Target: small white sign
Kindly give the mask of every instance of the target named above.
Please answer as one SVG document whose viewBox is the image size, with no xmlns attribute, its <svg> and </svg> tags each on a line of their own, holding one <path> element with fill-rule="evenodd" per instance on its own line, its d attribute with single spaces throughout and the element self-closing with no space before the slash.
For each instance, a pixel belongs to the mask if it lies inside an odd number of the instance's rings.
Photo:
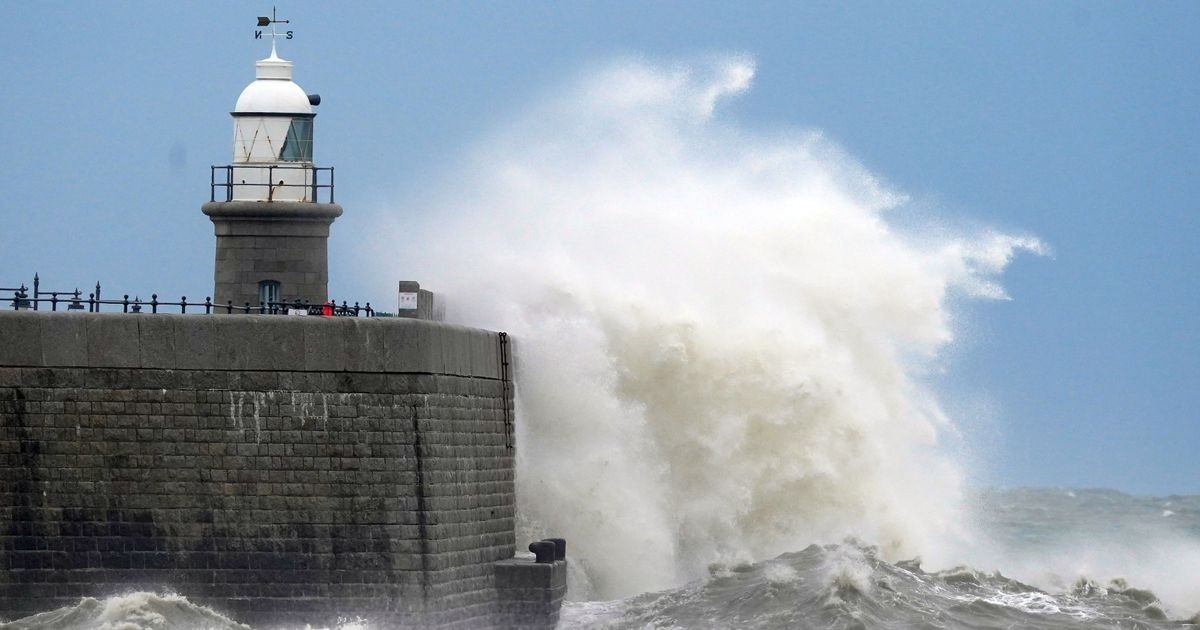
<svg viewBox="0 0 1200 630">
<path fill-rule="evenodd" d="M 309 314 L 307 309 L 303 309 L 289 308 L 287 314 L 294 316 L 306 316 Z"/>
<path fill-rule="evenodd" d="M 418 310 L 418 293 L 414 292 L 400 292 L 399 294 L 398 306 L 398 310 Z"/>
</svg>

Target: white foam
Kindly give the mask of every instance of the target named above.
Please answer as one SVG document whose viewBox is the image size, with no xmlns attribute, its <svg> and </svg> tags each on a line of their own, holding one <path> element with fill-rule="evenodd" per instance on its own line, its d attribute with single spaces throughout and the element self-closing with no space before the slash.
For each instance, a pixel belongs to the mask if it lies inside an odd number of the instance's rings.
<svg viewBox="0 0 1200 630">
<path fill-rule="evenodd" d="M 986 602 L 1016 609 L 1027 613 L 1043 615 L 1057 614 L 1069 616 L 1081 619 L 1089 619 L 1097 617 L 1098 613 L 1084 607 L 1069 605 L 1050 595 L 1038 592 L 1028 592 L 1010 593 L 1001 591 L 982 600 Z"/>
<path fill-rule="evenodd" d="M 79 604 L 41 613 L 4 626 L 24 630 L 172 630 L 176 628 L 186 628 L 198 630 L 250 630 L 246 626 L 226 618 L 206 607 L 187 601 L 184 597 L 173 594 L 159 594 L 147 592 L 134 592 L 101 600 L 86 597 L 81 599 Z"/>
<path fill-rule="evenodd" d="M 846 544 L 838 547 L 825 559 L 822 567 L 823 575 L 823 580 L 831 597 L 838 597 L 842 592 L 851 591 L 866 595 L 871 593 L 873 588 L 872 581 L 873 570 L 862 551 L 855 546 Z"/>
<path fill-rule="evenodd" d="M 800 577 L 797 571 L 791 566 L 785 563 L 779 562 L 769 562 L 763 565 L 763 575 L 767 582 L 775 584 L 785 584 L 797 581 Z"/>
<path fill-rule="evenodd" d="M 422 222 L 406 209 L 392 230 L 382 230 L 374 262 L 392 260 L 386 281 L 415 276 L 447 299 L 450 320 L 509 331 L 519 342 L 518 492 L 524 539 L 550 534 L 567 537 L 577 570 L 571 596 L 611 598 L 665 588 L 703 575 L 709 563 L 762 558 L 851 535 L 880 544 L 887 558 L 922 556 L 936 565 L 944 541 L 958 537 L 961 467 L 938 442 L 951 424 L 916 375 L 931 365 L 953 336 L 946 304 L 951 295 L 1001 297 L 995 278 L 1016 250 L 1041 248 L 1035 240 L 988 232 L 958 236 L 941 227 L 922 233 L 898 231 L 885 217 L 905 200 L 817 132 L 791 130 L 754 132 L 722 120 L 722 101 L 749 89 L 754 65 L 742 55 L 684 63 L 619 62 L 561 88 L 482 144 L 450 191 L 423 194 Z"/>
</svg>

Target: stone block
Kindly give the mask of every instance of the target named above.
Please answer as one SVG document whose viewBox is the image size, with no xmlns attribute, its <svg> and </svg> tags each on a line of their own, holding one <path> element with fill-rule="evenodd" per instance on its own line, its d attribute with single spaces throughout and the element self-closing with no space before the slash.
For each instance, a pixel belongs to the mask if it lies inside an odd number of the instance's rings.
<svg viewBox="0 0 1200 630">
<path fill-rule="evenodd" d="M 41 317 L 41 331 L 44 365 L 57 367 L 88 366 L 87 318 L 72 314 L 48 314 Z"/>
<path fill-rule="evenodd" d="M 217 321 L 229 318 L 240 318 L 245 316 L 230 315 L 223 317 L 203 317 L 171 318 L 174 326 L 174 344 L 177 368 L 194 370 L 221 369 L 217 357 L 217 349 L 214 344 Z"/>
<path fill-rule="evenodd" d="M 489 331 L 477 330 L 470 338 L 470 351 L 471 368 L 468 373 L 472 376 L 487 378 L 501 378 L 499 338 L 497 334 Z"/>
<path fill-rule="evenodd" d="M 369 318 L 340 318 L 337 322 L 343 332 L 345 341 L 345 360 L 344 369 L 348 371 L 365 372 L 378 372 L 387 371 L 386 354 L 386 336 L 387 330 L 382 321 L 374 321 Z"/>
<path fill-rule="evenodd" d="M 139 365 L 144 368 L 171 369 L 175 368 L 175 322 L 176 316 L 170 315 L 138 317 L 138 335 L 140 355 Z M 177 317 L 185 319 L 207 317 L 206 315 L 181 315 Z"/>
<path fill-rule="evenodd" d="M 402 373 L 443 373 L 444 360 L 440 344 L 442 340 L 442 326 L 432 322 L 403 318 L 395 318 L 384 322 L 386 334 L 385 348 L 386 360 L 386 371 Z"/>
<path fill-rule="evenodd" d="M 347 331 L 353 324 L 346 318 L 308 317 L 296 324 L 303 329 L 304 355 L 303 369 L 310 371 L 342 371 L 346 369 L 347 361 Z"/>
<path fill-rule="evenodd" d="M 232 317 L 213 318 L 208 342 L 211 348 L 210 361 L 210 369 L 232 369 L 236 370 L 263 369 L 261 362 L 254 359 L 253 355 L 264 352 L 264 346 L 258 339 L 257 315 L 237 315 Z"/>
<path fill-rule="evenodd" d="M 281 263 L 286 263 L 290 267 L 292 263 L 305 260 L 305 252 L 303 249 L 293 248 L 286 248 L 277 251 L 277 260 Z"/>
<path fill-rule="evenodd" d="M 470 340 L 472 329 L 456 326 L 443 325 L 439 328 L 440 340 L 437 346 L 441 351 L 441 373 L 465 376 L 471 374 Z"/>
<path fill-rule="evenodd" d="M 240 348 L 240 353 L 244 355 L 248 369 L 297 371 L 305 369 L 305 352 L 303 322 L 283 316 L 270 316 L 252 319 L 251 341 Z"/>
<path fill-rule="evenodd" d="M 111 313 L 87 316 L 88 359 L 90 367 L 130 368 L 139 366 L 141 360 L 138 342 L 138 317 L 154 317 L 158 315 L 134 315 Z"/>
<path fill-rule="evenodd" d="M 232 283 L 237 281 L 239 269 L 235 266 L 238 260 L 234 251 L 228 250 L 222 250 L 221 254 L 226 254 L 224 259 L 230 263 L 223 266 L 215 272 L 214 278 L 217 283 Z"/>
<path fill-rule="evenodd" d="M 497 590 L 508 589 L 524 590 L 529 589 L 542 589 L 549 590 L 566 587 L 567 560 L 543 563 L 538 563 L 531 560 L 514 558 L 493 563 L 495 575 L 495 582 Z"/>
<path fill-rule="evenodd" d="M 0 311 L 0 364 L 8 366 L 43 366 L 43 343 L 41 330 L 42 326 L 38 313 L 11 311 Z"/>
</svg>

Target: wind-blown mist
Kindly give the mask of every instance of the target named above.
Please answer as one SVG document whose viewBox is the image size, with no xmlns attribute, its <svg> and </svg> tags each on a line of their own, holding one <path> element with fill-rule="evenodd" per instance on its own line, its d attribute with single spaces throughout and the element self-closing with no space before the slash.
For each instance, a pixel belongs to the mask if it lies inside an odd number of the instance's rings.
<svg viewBox="0 0 1200 630">
<path fill-rule="evenodd" d="M 954 338 L 947 305 L 954 296 L 1003 298 L 995 279 L 1018 249 L 1040 250 L 1038 241 L 989 232 L 948 237 L 945 229 L 903 233 L 888 222 L 888 212 L 906 201 L 815 131 L 752 132 L 722 120 L 721 103 L 749 88 L 755 69 L 748 59 L 734 57 L 670 66 L 633 61 L 614 64 L 550 95 L 478 149 L 456 187 L 421 209 L 422 223 L 397 225 L 382 235 L 405 250 L 388 245 L 389 278 L 412 277 L 446 297 L 450 321 L 509 331 L 518 341 L 518 490 L 524 538 L 553 534 L 567 538 L 575 570 L 572 596 L 612 598 L 667 587 L 704 573 L 709 564 L 752 560 L 852 536 L 879 546 L 887 558 L 922 556 L 935 562 L 962 536 L 961 465 L 943 443 L 955 430 L 919 377 Z"/>
</svg>

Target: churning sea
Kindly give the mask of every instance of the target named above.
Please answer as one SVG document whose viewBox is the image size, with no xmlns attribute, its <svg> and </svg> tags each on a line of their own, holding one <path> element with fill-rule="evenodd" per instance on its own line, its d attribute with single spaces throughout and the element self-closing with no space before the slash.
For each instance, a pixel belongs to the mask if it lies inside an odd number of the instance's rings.
<svg viewBox="0 0 1200 630">
<path fill-rule="evenodd" d="M 963 565 L 939 570 L 924 570 L 918 560 L 886 562 L 875 547 L 853 540 L 831 545 L 815 545 L 754 564 L 714 568 L 712 577 L 673 590 L 612 602 L 578 602 L 568 605 L 562 628 L 855 628 L 1038 629 L 1067 628 L 1192 628 L 1200 624 L 1200 496 L 1146 498 L 1105 490 L 1023 489 L 985 492 L 975 496 L 981 528 L 1002 567 L 1007 557 L 1012 575 L 996 568 Z"/>
<path fill-rule="evenodd" d="M 672 589 L 611 601 L 570 601 L 564 607 L 559 628 L 665 629 L 888 628 L 1006 629 L 1098 628 L 1147 629 L 1200 627 L 1200 496 L 1137 497 L 1110 490 L 1021 489 L 987 491 L 973 496 L 982 543 L 994 551 L 992 566 L 959 566 L 935 570 L 923 568 L 919 559 L 886 562 L 876 548 L 862 541 L 807 546 L 774 558 L 739 565 L 710 567 L 709 576 Z M 137 592 L 101 600 L 85 598 L 79 604 L 0 624 L 4 630 L 85 630 L 240 629 L 249 627 L 175 594 Z M 368 630 L 374 627 L 349 613 L 342 630 Z"/>
</svg>

